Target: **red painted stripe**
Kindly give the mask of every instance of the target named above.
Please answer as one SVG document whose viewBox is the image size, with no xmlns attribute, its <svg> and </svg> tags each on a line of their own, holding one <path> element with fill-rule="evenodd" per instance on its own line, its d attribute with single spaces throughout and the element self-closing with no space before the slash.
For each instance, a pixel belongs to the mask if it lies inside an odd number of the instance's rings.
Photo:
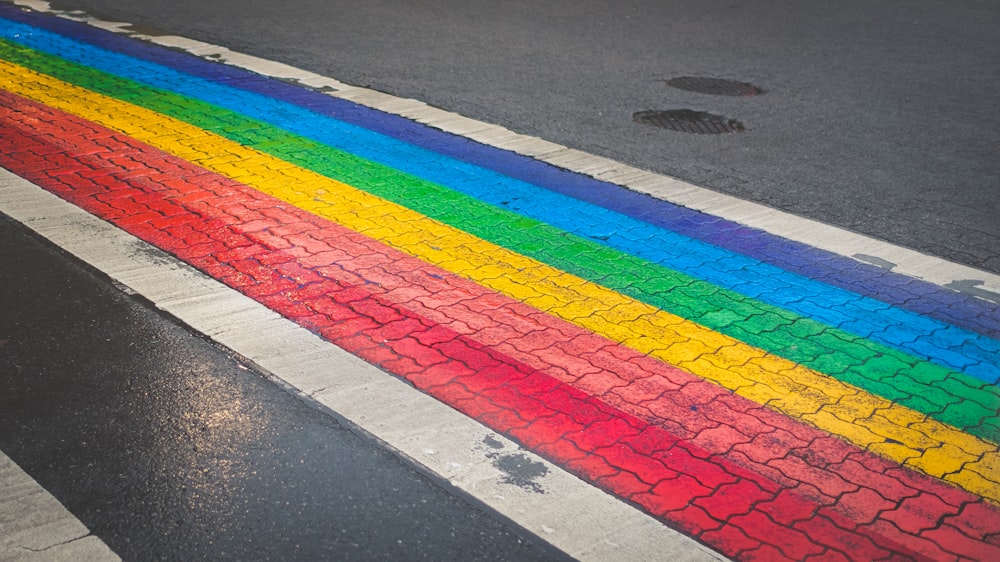
<svg viewBox="0 0 1000 562">
<path fill-rule="evenodd" d="M 264 195 L 86 123 L 11 97 L 3 101 L 29 116 L 23 128 L 42 142 L 26 152 L 29 141 L 5 126 L 4 139 L 13 139 L 3 157 L 49 188 L 166 249 L 369 360 L 413 381 L 417 386 L 502 431 L 508 432 L 606 487 L 664 517 L 730 554 L 760 548 L 777 537 L 786 537 L 781 549 L 794 558 L 812 555 L 817 543 L 835 547 L 851 535 L 865 557 L 880 558 L 875 542 L 898 552 L 899 545 L 844 517 L 880 497 L 888 510 L 914 490 L 912 486 L 896 494 L 864 487 L 871 476 L 855 466 L 854 454 L 877 471 L 893 467 L 841 442 L 737 398 L 674 369 L 582 332 L 575 334 L 577 349 L 561 349 L 559 354 L 574 361 L 585 349 L 610 369 L 590 367 L 583 386 L 608 386 L 618 380 L 663 378 L 645 387 L 686 401 L 673 420 L 695 419 L 702 427 L 659 428 L 646 423 L 655 417 L 650 408 L 641 420 L 552 378 L 552 369 L 513 360 L 508 344 L 502 353 L 485 348 L 477 339 L 518 337 L 523 339 L 567 325 L 547 326 L 554 319 L 397 253 L 371 240 L 294 209 L 281 210 L 279 203 Z M 817 446 L 850 476 L 841 483 L 803 458 Z M 770 476 L 770 481 L 697 445 L 701 442 L 740 443 L 725 455 Z M 643 384 L 632 384 L 627 398 L 612 387 L 601 398 L 619 407 L 636 406 Z M 937 559 L 934 544 L 909 535 L 904 541 Z M 919 477 L 915 483 L 937 495 L 953 489 Z M 473 339 L 455 329 L 470 322 L 486 323 Z M 822 515 L 781 521 L 787 512 Z M 38 173 L 45 169 L 76 170 L 78 175 Z M 539 350 L 567 336 L 534 341 Z M 943 516 L 917 510 L 924 522 Z M 579 370 L 561 358 L 568 374 Z M 950 498 L 956 507 L 971 500 Z M 792 494 L 773 483 L 797 488 Z M 4 114 L 5 121 L 17 121 L 16 115 Z M 523 333 L 509 324 L 520 321 Z M 69 147 L 73 156 L 59 157 Z"/>
</svg>

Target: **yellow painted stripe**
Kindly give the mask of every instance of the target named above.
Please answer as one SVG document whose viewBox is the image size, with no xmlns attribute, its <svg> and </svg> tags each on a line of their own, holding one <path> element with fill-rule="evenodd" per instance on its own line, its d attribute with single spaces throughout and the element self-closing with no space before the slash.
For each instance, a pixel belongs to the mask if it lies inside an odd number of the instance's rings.
<svg viewBox="0 0 1000 562">
<path fill-rule="evenodd" d="M 117 130 L 164 151 L 186 159 L 433 264 L 730 389 L 740 395 L 842 437 L 860 447 L 930 475 L 948 480 L 973 493 L 1000 503 L 998 446 L 914 411 L 691 322 L 430 219 L 411 210 L 168 117 L 63 82 L 5 62 L 0 62 L 0 75 L 7 90 Z"/>
</svg>

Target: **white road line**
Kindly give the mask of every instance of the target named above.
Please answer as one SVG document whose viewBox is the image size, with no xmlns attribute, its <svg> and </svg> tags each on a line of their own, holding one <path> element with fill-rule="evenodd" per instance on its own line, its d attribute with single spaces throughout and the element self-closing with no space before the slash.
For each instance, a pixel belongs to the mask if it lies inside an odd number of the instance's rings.
<svg viewBox="0 0 1000 562">
<path fill-rule="evenodd" d="M 83 561 L 103 562 L 121 560 L 102 540 L 95 536 L 54 497 L 19 467 L 13 460 L 0 451 L 0 561 L 22 562 Z"/>
<path fill-rule="evenodd" d="M 0 167 L 0 210 L 150 301 L 164 311 L 250 361 L 301 396 L 317 402 L 431 472 L 437 474 L 562 551 L 580 560 L 640 561 L 666 558 L 675 562 L 721 560 L 725 558 L 627 504 L 568 473 L 460 413 L 291 322 L 253 300 L 204 275 L 180 261 Z M 513 456 L 535 464 L 537 476 L 528 487 L 512 481 L 496 460 Z"/>
<path fill-rule="evenodd" d="M 433 107 L 417 100 L 402 98 L 374 90 L 348 85 L 337 80 L 284 64 L 232 51 L 226 48 L 182 37 L 166 35 L 146 35 L 131 29 L 130 23 L 104 21 L 82 13 L 53 10 L 48 2 L 40 0 L 13 0 L 14 4 L 81 22 L 138 39 L 185 51 L 203 58 L 232 65 L 266 76 L 292 81 L 356 103 L 408 118 L 485 144 L 531 157 L 635 191 L 793 240 L 859 261 L 892 266 L 893 272 L 982 296 L 991 293 L 1000 295 L 1000 275 L 945 260 L 840 228 L 706 189 L 683 181 L 630 166 Z"/>
</svg>

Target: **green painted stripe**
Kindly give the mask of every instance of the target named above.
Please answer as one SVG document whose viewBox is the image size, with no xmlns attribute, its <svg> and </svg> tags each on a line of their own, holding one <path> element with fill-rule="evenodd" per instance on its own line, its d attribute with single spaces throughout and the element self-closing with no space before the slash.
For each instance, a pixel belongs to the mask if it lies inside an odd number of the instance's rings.
<svg viewBox="0 0 1000 562">
<path fill-rule="evenodd" d="M 0 43 L 0 55 L 10 61 L 88 89 L 189 123 L 211 132 L 402 205 L 454 227 L 599 284 L 858 387 L 994 442 L 1000 441 L 1000 389 L 967 376 L 809 319 L 571 234 L 541 222 L 493 206 L 440 185 L 434 184 L 201 101 L 147 86 L 4 41 Z"/>
</svg>

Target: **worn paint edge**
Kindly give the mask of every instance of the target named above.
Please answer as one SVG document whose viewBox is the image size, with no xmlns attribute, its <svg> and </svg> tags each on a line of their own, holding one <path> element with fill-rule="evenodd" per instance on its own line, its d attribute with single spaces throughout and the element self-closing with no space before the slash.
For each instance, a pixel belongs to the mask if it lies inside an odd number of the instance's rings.
<svg viewBox="0 0 1000 562">
<path fill-rule="evenodd" d="M 300 327 L 253 300 L 203 274 L 188 265 L 0 167 L 0 210 L 190 327 L 259 367 L 265 374 L 304 399 L 313 401 L 429 472 L 445 480 L 554 547 L 579 560 L 645 560 L 668 557 L 677 561 L 726 560 L 723 556 L 605 492 L 585 482 L 442 403 Z M 522 479 L 504 471 L 497 458 L 514 457 L 544 466 L 526 487 Z"/>
</svg>

